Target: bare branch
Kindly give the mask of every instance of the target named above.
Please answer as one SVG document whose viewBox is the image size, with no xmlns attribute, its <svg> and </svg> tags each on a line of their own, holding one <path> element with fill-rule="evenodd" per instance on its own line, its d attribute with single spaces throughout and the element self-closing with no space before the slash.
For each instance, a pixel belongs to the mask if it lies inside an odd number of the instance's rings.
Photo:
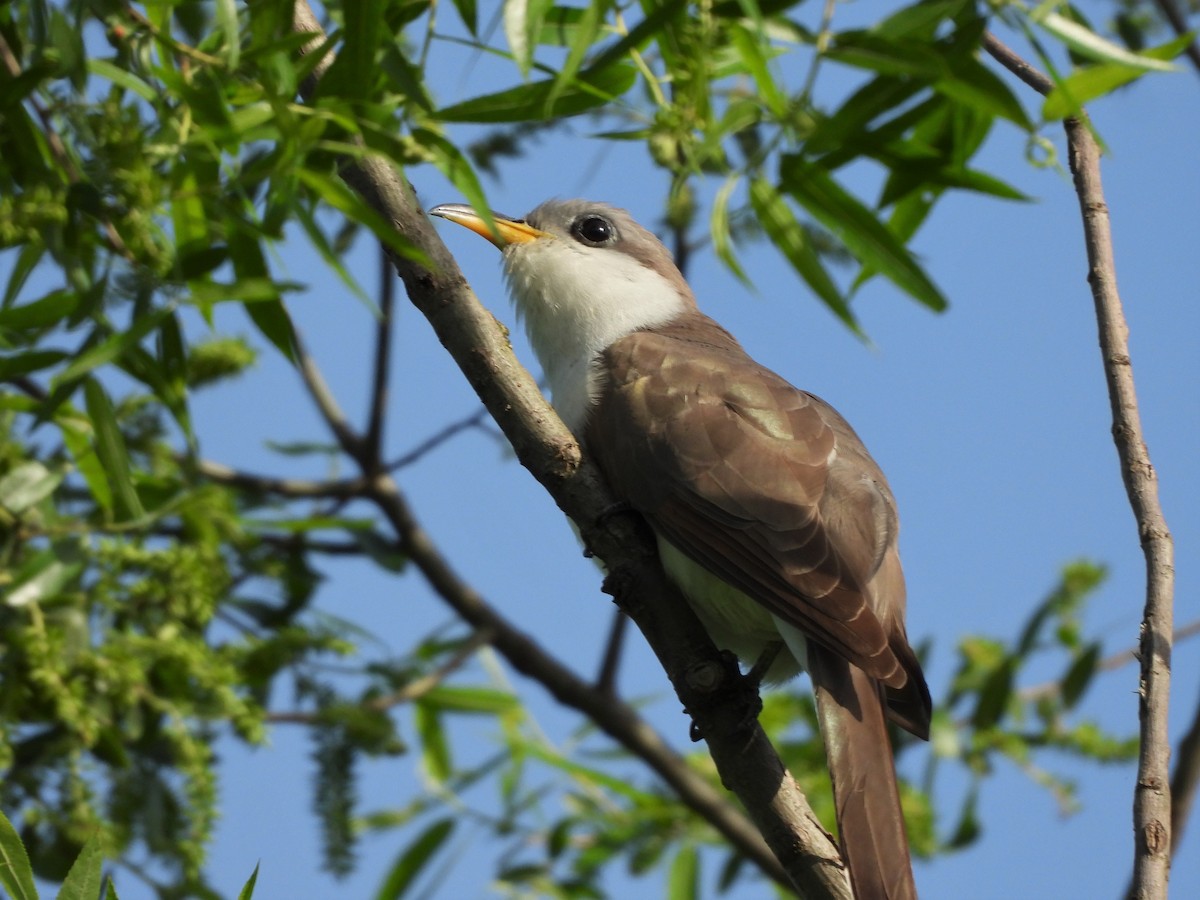
<svg viewBox="0 0 1200 900">
<path fill-rule="evenodd" d="M 291 479 L 260 475 L 237 470 L 216 462 L 201 460 L 195 464 L 196 472 L 209 480 L 221 484 L 267 494 L 274 494 L 295 499 L 318 498 L 332 498 L 341 499 L 363 495 L 370 481 L 364 477 L 320 481 L 301 479 Z"/>
<path fill-rule="evenodd" d="M 996 37 L 992 32 L 984 32 L 983 45 L 987 52 L 1003 66 L 1040 94 L 1047 95 L 1054 87 L 1051 79 L 1039 71 Z"/>
<path fill-rule="evenodd" d="M 1094 300 L 1102 359 L 1113 416 L 1113 434 L 1123 479 L 1146 561 L 1147 583 L 1138 654 L 1141 665 L 1139 692 L 1140 746 L 1134 804 L 1135 849 L 1133 882 L 1128 896 L 1142 900 L 1166 898 L 1170 861 L 1172 815 L 1169 770 L 1168 716 L 1173 618 L 1174 570 L 1173 541 L 1159 503 L 1157 476 L 1151 462 L 1141 426 L 1128 345 L 1128 331 L 1117 286 L 1110 220 L 1100 178 L 1100 150 L 1087 122 L 1080 117 L 1064 120 L 1067 137 L 1070 166 L 1080 206 L 1089 266 L 1088 280 Z M 1047 79 L 989 34 L 983 44 L 993 57 L 1043 94 Z"/>
<path fill-rule="evenodd" d="M 413 464 L 451 438 L 461 432 L 473 428 L 479 428 L 488 417 L 488 412 L 486 408 L 481 408 L 475 412 L 446 426 L 423 441 L 411 450 L 386 465 L 386 471 L 393 472 Z"/>
<path fill-rule="evenodd" d="M 304 383 L 319 412 L 345 453 L 367 470 L 369 462 L 363 437 L 357 434 L 349 423 L 325 381 L 314 359 L 297 335 L 298 368 Z"/>
<path fill-rule="evenodd" d="M 369 420 L 364 440 L 364 451 L 368 461 L 367 475 L 373 474 L 382 468 L 381 446 L 388 399 L 388 381 L 390 365 L 395 298 L 395 279 L 386 253 L 381 246 L 379 250 L 380 276 L 380 315 L 377 323 L 376 346 L 373 370 Z"/>
<path fill-rule="evenodd" d="M 1130 648 L 1115 653 L 1097 662 L 1096 672 L 1111 672 L 1138 660 L 1138 648 Z M 1019 691 L 1018 697 L 1024 701 L 1034 701 L 1044 697 L 1054 697 L 1062 691 L 1062 680 L 1054 680 L 1028 687 Z M 1200 618 L 1174 630 L 1172 637 L 1172 645 L 1176 646 L 1183 641 L 1200 634 Z"/>
<path fill-rule="evenodd" d="M 428 694 L 469 661 L 478 649 L 492 642 L 494 635 L 485 628 L 474 632 L 452 656 L 430 673 L 414 680 L 395 692 L 370 699 L 362 704 L 362 708 L 371 712 L 386 712 L 397 706 L 413 702 Z M 312 725 L 322 722 L 321 711 L 284 711 L 267 713 L 266 720 L 271 723 Z"/>
</svg>

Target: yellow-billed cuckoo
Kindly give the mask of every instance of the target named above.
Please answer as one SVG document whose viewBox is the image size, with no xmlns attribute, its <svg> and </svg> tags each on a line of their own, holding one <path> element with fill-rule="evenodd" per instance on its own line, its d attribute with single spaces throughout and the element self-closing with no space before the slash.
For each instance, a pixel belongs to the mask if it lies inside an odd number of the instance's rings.
<svg viewBox="0 0 1200 900">
<path fill-rule="evenodd" d="M 833 785 L 842 850 L 858 900 L 916 897 L 885 718 L 926 739 L 932 710 L 928 688 L 905 632 L 905 587 L 898 553 L 895 503 L 885 477 L 849 424 L 830 406 L 753 361 L 729 333 L 698 310 L 693 293 L 662 243 L 622 210 L 600 203 L 573 200 L 545 202 L 522 220 L 495 215 L 498 238 L 471 207 L 455 204 L 438 206 L 430 212 L 465 226 L 501 247 L 507 281 L 562 418 L 593 456 L 616 494 L 646 518 L 655 533 L 664 568 L 695 610 L 716 644 L 752 664 L 783 643 L 765 678 L 780 682 L 807 668 L 813 682 Z"/>
</svg>

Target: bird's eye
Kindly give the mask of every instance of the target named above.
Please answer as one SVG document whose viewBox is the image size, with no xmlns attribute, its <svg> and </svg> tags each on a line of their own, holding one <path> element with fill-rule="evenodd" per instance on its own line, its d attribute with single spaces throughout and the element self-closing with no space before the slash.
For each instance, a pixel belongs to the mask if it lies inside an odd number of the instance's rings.
<svg viewBox="0 0 1200 900">
<path fill-rule="evenodd" d="M 573 224 L 572 231 L 577 238 L 584 242 L 595 245 L 603 244 L 612 240 L 616 235 L 616 230 L 613 224 L 603 216 L 591 214 L 583 216 Z"/>
</svg>

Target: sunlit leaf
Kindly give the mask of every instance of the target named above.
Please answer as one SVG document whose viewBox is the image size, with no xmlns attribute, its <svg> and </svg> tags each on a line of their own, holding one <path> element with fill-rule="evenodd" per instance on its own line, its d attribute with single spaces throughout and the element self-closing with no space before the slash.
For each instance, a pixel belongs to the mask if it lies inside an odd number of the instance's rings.
<svg viewBox="0 0 1200 900">
<path fill-rule="evenodd" d="M 733 250 L 729 221 L 728 206 L 731 197 L 739 182 L 739 178 L 732 176 L 723 183 L 714 200 L 710 223 L 710 228 L 714 249 L 718 257 L 737 278 L 745 284 L 752 287 L 752 283 L 740 265 Z"/>
<path fill-rule="evenodd" d="M 448 817 L 437 820 L 420 833 L 399 855 L 389 870 L 379 891 L 376 895 L 376 900 L 398 900 L 403 897 L 419 875 L 434 858 L 437 853 L 454 832 L 456 821 Z"/>
<path fill-rule="evenodd" d="M 251 875 L 238 894 L 238 900 L 252 900 L 259 871 L 259 864 L 256 863 L 254 870 Z"/>
<path fill-rule="evenodd" d="M 72 865 L 58 892 L 56 900 L 94 900 L 99 896 L 102 882 L 104 859 L 102 849 L 101 833 L 97 831 L 89 839 Z"/>
<path fill-rule="evenodd" d="M 11 900 L 37 900 L 38 896 L 34 882 L 32 868 L 25 848 L 18 834 L 6 816 L 0 812 L 0 882 Z"/>
<path fill-rule="evenodd" d="M 1083 695 L 1096 672 L 1101 650 L 1099 643 L 1092 643 L 1075 659 L 1062 680 L 1061 685 L 1062 696 L 1064 705 L 1069 709 L 1075 706 Z"/>
<path fill-rule="evenodd" d="M 35 505 L 52 493 L 63 480 L 64 473 L 60 471 L 52 471 L 36 460 L 30 460 L 18 464 L 0 478 L 0 504 L 11 513 L 18 514 Z"/>
<path fill-rule="evenodd" d="M 802 224 L 795 216 L 785 200 L 767 179 L 758 177 L 751 180 L 750 199 L 759 222 L 768 236 L 796 271 L 824 303 L 854 332 L 861 335 L 861 331 L 844 297 L 825 269 Z"/>
<path fill-rule="evenodd" d="M 932 309 L 940 311 L 947 307 L 945 298 L 912 257 L 908 250 L 886 226 L 868 209 L 839 185 L 823 170 L 806 162 L 796 155 L 786 155 L 781 162 L 781 188 L 794 197 L 819 222 L 843 241 L 861 262 L 888 278 L 920 302 Z"/>
<path fill-rule="evenodd" d="M 96 454 L 104 469 L 121 519 L 138 518 L 144 515 L 143 507 L 131 480 L 131 470 L 124 439 L 116 419 L 114 409 L 106 391 L 95 378 L 87 377 L 84 384 L 87 411 L 93 428 L 93 440 Z"/>
<path fill-rule="evenodd" d="M 414 717 L 418 734 L 421 741 L 421 755 L 427 774 L 437 781 L 446 781 L 453 771 L 449 747 L 443 727 L 440 714 L 436 707 L 418 701 L 414 706 Z"/>
<path fill-rule="evenodd" d="M 614 65 L 598 71 L 590 70 L 581 73 L 572 84 L 559 92 L 552 107 L 547 107 L 547 102 L 555 88 L 556 80 L 543 80 L 478 97 L 437 111 L 434 116 L 443 121 L 493 123 L 525 121 L 574 116 L 609 102 L 628 91 L 636 82 L 636 71 L 632 66 Z"/>
<path fill-rule="evenodd" d="M 695 845 L 685 843 L 679 850 L 672 861 L 668 875 L 667 888 L 667 900 L 695 900 L 699 895 L 700 860 Z"/>
<path fill-rule="evenodd" d="M 1118 64 L 1146 71 L 1170 72 L 1179 69 L 1175 65 L 1148 55 L 1132 52 L 1102 37 L 1083 25 L 1044 7 L 1040 7 L 1029 16 L 1048 32 L 1077 53 L 1103 63 Z"/>
</svg>

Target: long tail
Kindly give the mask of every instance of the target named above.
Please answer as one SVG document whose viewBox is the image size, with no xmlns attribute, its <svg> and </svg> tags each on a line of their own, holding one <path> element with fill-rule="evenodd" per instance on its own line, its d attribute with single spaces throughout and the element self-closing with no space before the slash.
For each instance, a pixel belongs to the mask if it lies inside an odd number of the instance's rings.
<svg viewBox="0 0 1200 900">
<path fill-rule="evenodd" d="M 889 739 L 887 735 L 880 689 L 870 677 L 835 654 L 809 641 L 807 666 L 812 679 L 831 778 L 842 854 L 848 867 L 855 900 L 913 900 L 917 897 Z"/>
</svg>

